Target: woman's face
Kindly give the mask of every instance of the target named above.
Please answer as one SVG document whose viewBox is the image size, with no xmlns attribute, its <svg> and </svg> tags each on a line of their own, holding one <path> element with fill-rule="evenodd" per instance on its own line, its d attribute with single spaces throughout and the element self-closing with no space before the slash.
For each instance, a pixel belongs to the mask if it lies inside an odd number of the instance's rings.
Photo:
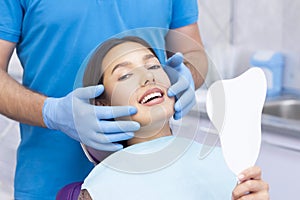
<svg viewBox="0 0 300 200">
<path fill-rule="evenodd" d="M 171 84 L 167 75 L 161 66 L 159 61 L 152 52 L 142 45 L 134 42 L 126 42 L 112 48 L 105 56 L 102 64 L 104 73 L 103 82 L 105 89 L 105 97 L 109 104 L 113 106 L 125 106 L 130 105 L 136 107 L 138 111 L 135 115 L 125 118 L 139 122 L 143 126 L 150 125 L 154 122 L 166 122 L 173 115 L 174 99 L 167 96 L 167 91 Z"/>
</svg>

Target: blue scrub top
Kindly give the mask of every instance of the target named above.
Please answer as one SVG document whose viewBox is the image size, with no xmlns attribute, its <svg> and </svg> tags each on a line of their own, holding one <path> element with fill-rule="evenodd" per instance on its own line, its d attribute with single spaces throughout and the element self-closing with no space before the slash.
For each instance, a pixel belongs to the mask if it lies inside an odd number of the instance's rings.
<svg viewBox="0 0 300 200">
<path fill-rule="evenodd" d="M 196 0 L 117 0 L 74 0 L 70 1 L 64 0 L 52 0 L 48 1 L 34 0 L 2 0 L 0 4 L 0 39 L 17 43 L 17 53 L 24 70 L 23 85 L 33 90 L 51 97 L 60 97 L 64 96 L 73 90 L 74 82 L 77 72 L 83 60 L 92 49 L 104 40 L 124 31 L 138 28 L 151 27 L 164 28 L 145 33 L 146 39 L 152 44 L 164 47 L 164 37 L 167 32 L 162 30 L 171 28 L 172 29 L 195 23 L 198 17 L 197 2 Z M 60 188 L 69 183 L 83 180 L 93 167 L 91 163 L 87 160 L 78 143 L 59 131 L 54 131 L 38 127 L 21 124 L 21 141 L 17 154 L 17 165 L 15 177 L 15 199 L 53 199 Z M 140 36 L 140 32 L 135 30 L 133 33 Z"/>
</svg>

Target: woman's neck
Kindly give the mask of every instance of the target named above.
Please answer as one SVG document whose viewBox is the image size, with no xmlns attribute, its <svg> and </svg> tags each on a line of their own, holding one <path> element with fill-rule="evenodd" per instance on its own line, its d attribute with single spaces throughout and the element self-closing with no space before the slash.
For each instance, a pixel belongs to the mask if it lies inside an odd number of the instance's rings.
<svg viewBox="0 0 300 200">
<path fill-rule="evenodd" d="M 153 124 L 141 127 L 141 128 L 139 131 L 135 132 L 135 137 L 127 141 L 127 145 L 131 145 L 135 144 L 152 140 L 158 138 L 172 135 L 171 128 L 170 130 L 169 122 L 165 122 L 167 123 L 161 124 L 162 123 Z"/>
</svg>

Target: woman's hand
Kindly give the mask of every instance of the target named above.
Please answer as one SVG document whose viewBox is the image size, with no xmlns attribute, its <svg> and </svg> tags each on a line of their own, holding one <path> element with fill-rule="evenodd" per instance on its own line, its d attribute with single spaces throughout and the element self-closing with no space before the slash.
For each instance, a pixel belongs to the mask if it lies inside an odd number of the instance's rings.
<svg viewBox="0 0 300 200">
<path fill-rule="evenodd" d="M 247 169 L 242 172 L 238 177 L 240 182 L 234 189 L 232 193 L 232 199 L 235 200 L 269 200 L 269 185 L 261 179 L 261 170 L 259 167 L 255 166 Z"/>
</svg>

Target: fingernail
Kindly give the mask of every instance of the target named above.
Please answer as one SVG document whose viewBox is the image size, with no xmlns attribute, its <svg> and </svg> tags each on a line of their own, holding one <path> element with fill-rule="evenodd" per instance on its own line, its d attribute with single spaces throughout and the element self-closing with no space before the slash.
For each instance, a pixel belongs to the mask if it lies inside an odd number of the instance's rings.
<svg viewBox="0 0 300 200">
<path fill-rule="evenodd" d="M 239 173 L 238 178 L 240 181 L 245 177 L 245 175 L 241 174 L 240 174 Z"/>
<path fill-rule="evenodd" d="M 169 97 L 172 97 L 176 95 L 172 92 L 174 91 L 168 90 L 167 94 L 168 94 Z"/>
<path fill-rule="evenodd" d="M 134 133 L 132 132 L 127 132 L 126 135 L 131 138 L 134 137 Z"/>
<path fill-rule="evenodd" d="M 117 151 L 123 149 L 123 145 L 115 143 L 113 143 L 115 146 L 115 151 Z"/>
<path fill-rule="evenodd" d="M 177 113 L 178 111 L 178 113 L 182 111 L 183 109 L 180 101 L 178 100 L 175 104 L 174 108 Z"/>
<path fill-rule="evenodd" d="M 133 131 L 136 131 L 140 129 L 140 124 L 137 122 L 135 122 L 134 124 L 135 128 L 134 126 L 135 130 Z"/>
<path fill-rule="evenodd" d="M 181 114 L 177 112 L 173 115 L 173 116 L 175 120 L 177 120 L 181 119 Z"/>
<path fill-rule="evenodd" d="M 103 88 L 105 87 L 101 84 L 100 84 L 96 86 L 98 87 L 97 88 L 98 90 Z"/>
<path fill-rule="evenodd" d="M 131 107 L 129 110 L 130 114 L 136 114 L 137 113 L 137 109 L 135 107 Z"/>
</svg>

